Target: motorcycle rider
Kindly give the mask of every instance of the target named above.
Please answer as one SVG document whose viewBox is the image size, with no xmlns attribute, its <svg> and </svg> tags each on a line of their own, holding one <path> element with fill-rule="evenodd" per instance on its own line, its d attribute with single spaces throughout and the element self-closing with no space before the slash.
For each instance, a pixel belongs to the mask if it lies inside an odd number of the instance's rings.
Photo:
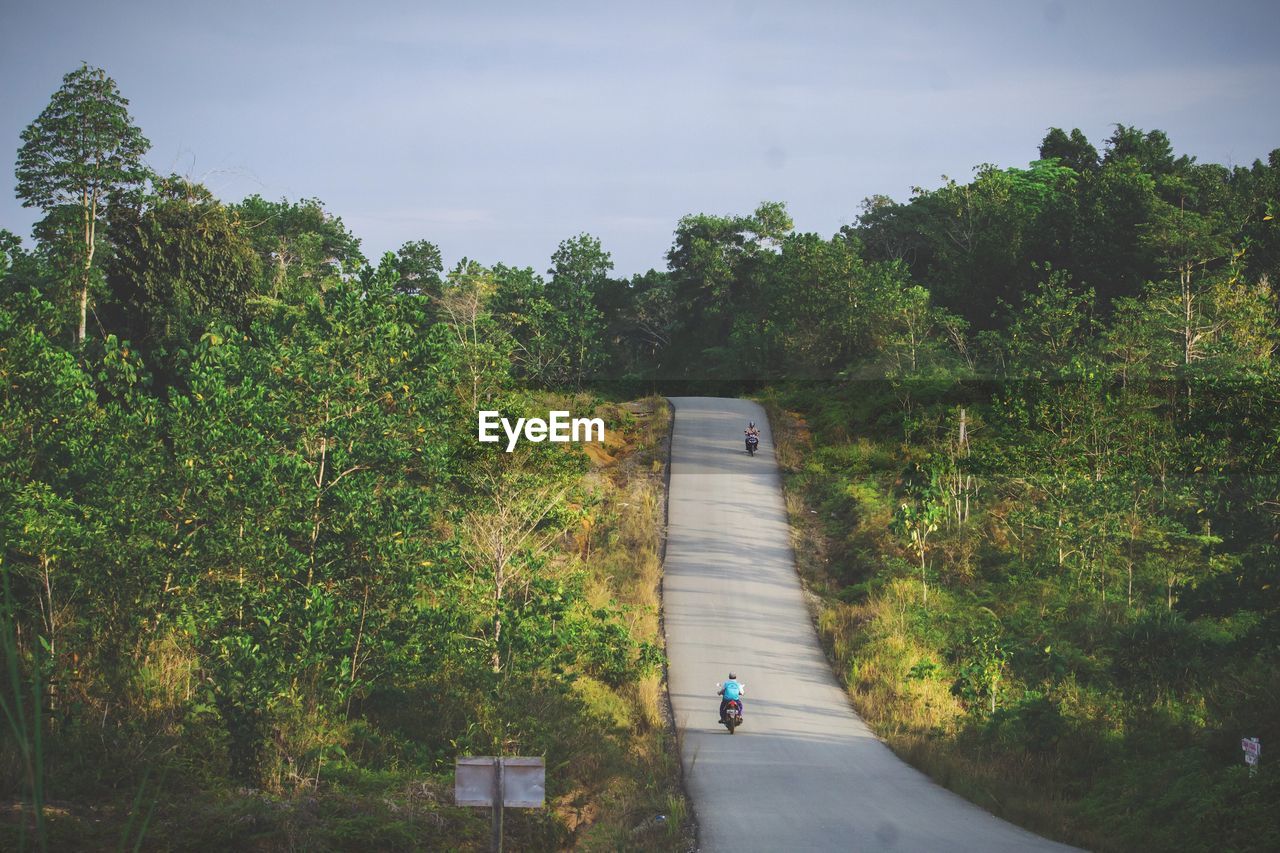
<svg viewBox="0 0 1280 853">
<path fill-rule="evenodd" d="M 736 672 L 730 671 L 728 676 L 728 680 L 718 689 L 717 694 L 722 697 L 720 708 L 720 719 L 724 722 L 727 705 L 734 700 L 741 703 L 741 698 L 745 691 L 745 687 L 741 683 L 736 680 Z"/>
<path fill-rule="evenodd" d="M 759 437 L 760 431 L 758 427 L 757 428 L 753 421 L 749 423 L 748 428 L 744 431 L 744 435 L 749 436 L 753 436 Z"/>
</svg>

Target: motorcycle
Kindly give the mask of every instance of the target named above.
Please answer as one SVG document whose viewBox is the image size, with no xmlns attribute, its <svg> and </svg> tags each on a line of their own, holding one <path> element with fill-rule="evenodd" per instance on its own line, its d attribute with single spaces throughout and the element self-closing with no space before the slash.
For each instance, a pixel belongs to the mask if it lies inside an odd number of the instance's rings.
<svg viewBox="0 0 1280 853">
<path fill-rule="evenodd" d="M 721 724 L 726 726 L 730 734 L 734 734 L 736 727 L 743 724 L 743 701 L 739 698 L 727 700 L 724 705 L 724 710 L 720 720 Z M 719 695 L 724 685 L 717 683 L 717 695 Z M 741 688 L 745 690 L 745 684 Z"/>
<path fill-rule="evenodd" d="M 746 449 L 750 456 L 754 456 L 754 454 L 758 448 L 759 442 L 759 436 L 752 434 L 748 434 L 745 439 L 746 443 Z"/>
<path fill-rule="evenodd" d="M 730 700 L 726 705 L 724 715 L 721 722 L 728 730 L 731 735 L 735 733 L 735 728 L 743 723 L 743 708 L 741 700 Z"/>
</svg>

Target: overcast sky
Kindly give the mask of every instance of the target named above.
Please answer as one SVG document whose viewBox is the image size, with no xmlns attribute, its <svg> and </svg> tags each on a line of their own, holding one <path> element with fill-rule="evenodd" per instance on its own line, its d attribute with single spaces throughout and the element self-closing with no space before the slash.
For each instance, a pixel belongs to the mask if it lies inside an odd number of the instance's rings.
<svg viewBox="0 0 1280 853">
<path fill-rule="evenodd" d="M 965 180 L 977 164 L 1026 165 L 1049 126 L 1080 127 L 1100 149 L 1115 122 L 1168 131 L 1176 149 L 1204 161 L 1247 165 L 1280 145 L 1280 4 L 1269 2 L 1070 2 L 712 2 L 656 3 L 432 2 L 345 4 L 322 2 L 0 2 L 0 153 L 5 161 L 0 226 L 28 237 L 36 213 L 14 199 L 12 167 L 23 128 L 38 115 L 67 72 L 83 61 L 105 68 L 131 102 L 131 114 L 151 141 L 150 165 L 202 181 L 223 199 L 319 197 L 358 236 L 371 260 L 413 238 L 439 243 L 449 264 L 463 256 L 545 271 L 557 243 L 584 230 L 600 237 L 622 275 L 662 266 L 678 217 L 690 213 L 748 213 L 763 199 L 785 201 L 799 229 L 830 235 L 855 218 L 862 198 L 881 193 L 905 200 L 913 186 L 937 187 L 943 174 Z"/>
</svg>

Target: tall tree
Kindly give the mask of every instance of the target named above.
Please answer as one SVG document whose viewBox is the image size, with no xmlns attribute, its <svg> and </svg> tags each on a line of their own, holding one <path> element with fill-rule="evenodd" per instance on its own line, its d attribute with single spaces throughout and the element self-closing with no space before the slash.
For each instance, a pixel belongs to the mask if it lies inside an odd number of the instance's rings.
<svg viewBox="0 0 1280 853">
<path fill-rule="evenodd" d="M 600 346 L 605 329 L 604 317 L 595 304 L 596 295 L 602 290 L 613 267 L 611 255 L 603 249 L 599 238 L 584 233 L 561 242 L 553 256 L 546 292 L 547 298 L 557 311 L 557 332 L 563 349 L 565 378 L 578 386 L 601 365 L 603 358 Z"/>
<path fill-rule="evenodd" d="M 101 69 L 84 65 L 66 75 L 60 88 L 37 119 L 23 131 L 16 169 L 17 195 L 26 207 L 41 207 L 48 217 L 66 217 L 73 210 L 83 231 L 83 242 L 79 247 L 79 317 L 75 343 L 84 341 L 98 223 L 110 194 L 140 185 L 149 174 L 141 159 L 151 145 L 133 123 L 127 110 L 128 100 L 122 97 L 115 82 Z"/>
</svg>

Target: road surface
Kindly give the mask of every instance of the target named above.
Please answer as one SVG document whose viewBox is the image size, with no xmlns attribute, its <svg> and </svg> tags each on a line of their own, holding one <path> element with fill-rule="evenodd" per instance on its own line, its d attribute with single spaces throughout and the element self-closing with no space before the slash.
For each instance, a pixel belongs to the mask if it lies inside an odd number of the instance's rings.
<svg viewBox="0 0 1280 853">
<path fill-rule="evenodd" d="M 675 410 L 663 605 L 669 657 L 669 686 L 687 784 L 698 819 L 701 850 L 734 852 L 807 850 L 990 851 L 1070 850 L 1002 821 L 938 785 L 894 756 L 853 712 L 818 644 L 796 575 L 770 430 L 762 408 L 749 401 L 713 398 L 672 398 Z M 718 723 L 717 686 L 732 668 L 745 686 L 745 723 L 733 737 Z M 760 448 L 754 459 L 746 454 L 741 437 L 749 419 L 762 428 Z"/>
</svg>

